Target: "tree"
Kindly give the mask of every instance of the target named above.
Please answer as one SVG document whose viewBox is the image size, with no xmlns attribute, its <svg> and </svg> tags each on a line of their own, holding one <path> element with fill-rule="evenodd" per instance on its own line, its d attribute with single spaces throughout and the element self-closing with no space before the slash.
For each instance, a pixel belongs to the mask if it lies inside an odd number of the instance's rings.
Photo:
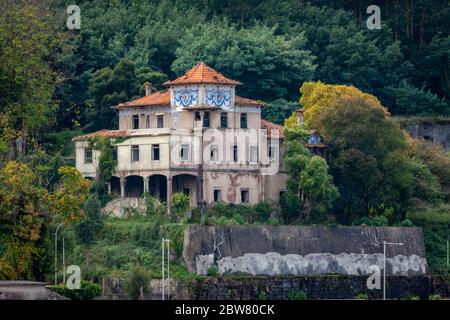
<svg viewBox="0 0 450 320">
<path fill-rule="evenodd" d="M 157 85 L 166 80 L 166 76 L 158 72 L 154 72 L 148 68 L 144 68 L 136 69 L 135 64 L 131 61 L 127 59 L 123 59 L 112 69 L 108 67 L 99 70 L 94 73 L 90 82 L 89 91 L 91 98 L 86 101 L 87 106 L 86 117 L 87 122 L 86 131 L 94 131 L 102 129 L 116 129 L 117 114 L 116 111 L 111 109 L 111 107 L 120 103 L 129 101 L 143 95 L 144 91 L 143 83 L 148 82 L 152 82 Z"/>
<path fill-rule="evenodd" d="M 36 177 L 27 165 L 13 161 L 9 161 L 0 171 L 0 279 L 30 279 L 36 276 L 33 272 L 33 265 L 37 263 L 41 259 L 45 259 L 45 251 L 41 237 L 44 233 L 45 223 L 49 219 L 46 206 L 48 202 L 48 192 L 43 188 L 36 186 Z"/>
<path fill-rule="evenodd" d="M 58 35 L 54 34 L 44 19 L 45 11 L 41 16 L 40 9 L 46 10 L 43 6 L 22 1 L 6 1 L 1 4 L 0 13 L 0 129 L 0 151 L 7 152 L 6 158 L 16 159 L 25 155 L 33 147 L 33 143 L 38 137 L 40 131 L 49 121 L 48 117 L 55 106 L 52 96 L 54 88 L 54 73 L 51 68 L 48 59 L 49 54 L 57 45 Z"/>
<path fill-rule="evenodd" d="M 267 120 L 274 123 L 279 124 L 283 124 L 284 120 L 290 116 L 298 107 L 298 102 L 288 101 L 284 99 L 278 99 L 271 102 L 266 106 L 262 110 L 262 117 Z"/>
<path fill-rule="evenodd" d="M 285 126 L 285 142 L 286 149 L 284 159 L 289 176 L 287 181 L 288 191 L 281 199 L 282 208 L 284 212 L 285 220 L 289 221 L 301 219 L 306 222 L 309 221 L 311 212 L 314 211 L 319 214 L 324 212 L 331 207 L 332 203 L 339 195 L 337 188 L 333 185 L 332 178 L 328 173 L 328 166 L 323 158 L 316 156 L 311 156 L 307 148 L 302 144 L 306 142 L 308 134 L 304 129 L 298 126 Z"/>
<path fill-rule="evenodd" d="M 387 110 L 383 107 L 378 99 L 374 96 L 363 92 L 353 86 L 341 85 L 332 85 L 323 83 L 319 81 L 320 82 L 307 82 L 302 85 L 300 89 L 301 96 L 300 100 L 300 104 L 305 110 L 304 114 L 305 124 L 308 127 L 314 129 L 318 129 L 318 121 L 321 113 L 328 109 L 335 108 L 340 106 L 336 102 L 338 99 L 346 97 L 357 97 L 361 99 L 369 106 L 375 109 L 378 109 L 387 114 Z"/>
<path fill-rule="evenodd" d="M 305 40 L 302 34 L 289 37 L 275 34 L 275 28 L 271 28 L 261 25 L 256 25 L 251 28 L 244 28 L 240 29 L 224 20 L 215 19 L 210 23 L 197 25 L 187 31 L 180 41 L 180 46 L 176 52 L 176 59 L 172 65 L 172 69 L 178 74 L 182 74 L 199 61 L 203 61 L 230 78 L 241 81 L 244 85 L 238 92 L 251 98 L 272 100 L 276 98 L 294 99 L 296 95 L 296 89 L 299 84 L 311 78 L 315 69 L 314 58 L 305 46 Z"/>
<path fill-rule="evenodd" d="M 83 210 L 85 213 L 85 218 L 77 224 L 75 226 L 75 230 L 77 237 L 81 243 L 88 245 L 93 243 L 95 236 L 101 229 L 103 225 L 103 222 L 101 218 L 101 203 L 99 199 L 95 197 L 91 196 L 86 201 L 83 206 Z"/>
</svg>

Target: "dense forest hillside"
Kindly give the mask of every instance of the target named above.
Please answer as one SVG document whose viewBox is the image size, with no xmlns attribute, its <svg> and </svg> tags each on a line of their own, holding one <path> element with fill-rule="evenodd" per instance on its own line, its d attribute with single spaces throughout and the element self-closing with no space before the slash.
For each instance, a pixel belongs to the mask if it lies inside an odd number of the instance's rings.
<svg viewBox="0 0 450 320">
<path fill-rule="evenodd" d="M 109 199 L 98 191 L 106 188 L 106 180 L 95 181 L 93 189 L 74 167 L 74 148 L 71 139 L 77 135 L 102 129 L 117 129 L 118 114 L 110 107 L 144 95 L 144 82 L 152 82 L 153 91 L 162 89 L 162 83 L 183 73 L 201 60 L 226 76 L 244 83 L 236 89 L 239 95 L 266 102 L 261 116 L 281 125 L 301 106 L 316 123 L 317 129 L 329 133 L 331 156 L 327 161 L 303 153 L 298 137 L 304 134 L 291 126 L 290 171 L 297 181 L 301 171 L 305 181 L 321 179 L 326 199 L 321 195 L 313 199 L 315 188 L 310 187 L 311 205 L 303 222 L 386 225 L 423 226 L 433 271 L 445 269 L 445 242 L 449 227 L 450 159 L 442 150 L 427 143 L 414 141 L 387 118 L 386 109 L 391 115 L 448 118 L 450 113 L 450 0 L 332 0 L 90 0 L 77 0 L 81 17 L 81 29 L 69 30 L 67 8 L 74 1 L 58 0 L 0 0 L 0 279 L 46 279 L 51 269 L 52 257 L 49 231 L 54 232 L 59 223 L 75 227 L 67 234 L 83 258 L 101 226 L 100 209 Z M 252 208 L 214 209 L 208 214 L 192 219 L 195 223 L 298 223 L 299 193 L 302 199 L 307 186 L 291 183 L 291 198 L 285 201 L 283 214 L 273 219 L 271 209 Z M 367 28 L 368 5 L 378 5 L 381 10 L 381 30 Z M 323 98 L 319 107 L 323 109 L 341 103 L 348 109 L 329 110 L 320 118 L 315 110 L 317 103 L 308 97 L 314 93 Z M 117 234 L 128 228 L 125 222 L 112 219 L 106 221 L 117 228 Z M 111 243 L 105 240 L 100 242 L 106 261 Z M 348 95 L 359 99 L 332 101 L 325 98 Z M 178 225 L 187 222 L 182 219 L 166 220 Z M 152 222 L 148 228 L 156 228 L 164 222 Z M 329 213 L 335 214 L 339 220 L 329 220 Z M 100 260 L 93 269 L 105 267 Z M 153 255 L 148 265 L 154 265 L 156 259 Z M 110 171 L 114 169 L 114 161 L 109 161 Z M 129 252 L 120 247 L 117 252 Z"/>
</svg>

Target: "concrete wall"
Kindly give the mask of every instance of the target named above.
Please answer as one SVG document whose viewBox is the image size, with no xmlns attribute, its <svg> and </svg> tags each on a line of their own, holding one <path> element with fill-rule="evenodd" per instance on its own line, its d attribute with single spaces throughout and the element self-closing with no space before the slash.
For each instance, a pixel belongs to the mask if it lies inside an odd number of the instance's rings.
<svg viewBox="0 0 450 320">
<path fill-rule="evenodd" d="M 41 282 L 25 281 L 0 281 L 0 300 L 68 300 L 46 288 L 46 284 Z"/>
<path fill-rule="evenodd" d="M 376 227 L 336 227 L 332 228 L 307 226 L 235 226 L 231 227 L 194 225 L 186 227 L 185 232 L 183 257 L 189 271 L 201 274 L 205 274 L 212 265 L 218 266 L 220 274 L 268 275 L 331 274 L 347 274 L 364 275 L 370 273 L 368 267 L 374 265 L 382 268 L 383 260 L 383 241 L 404 243 L 404 246 L 389 246 L 387 252 L 387 274 L 402 275 L 410 275 L 425 274 L 427 269 L 422 233 L 420 228 Z"/>
</svg>

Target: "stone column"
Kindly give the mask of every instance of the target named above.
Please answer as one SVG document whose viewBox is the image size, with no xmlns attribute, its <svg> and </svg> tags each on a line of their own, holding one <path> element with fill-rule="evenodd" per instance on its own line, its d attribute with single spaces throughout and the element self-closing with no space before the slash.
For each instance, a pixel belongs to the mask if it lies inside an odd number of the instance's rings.
<svg viewBox="0 0 450 320">
<path fill-rule="evenodd" d="M 167 178 L 167 212 L 169 216 L 171 214 L 171 210 L 172 186 L 172 178 L 171 176 Z"/>
<path fill-rule="evenodd" d="M 125 178 L 120 178 L 120 185 L 121 197 L 124 198 L 125 196 Z"/>
<path fill-rule="evenodd" d="M 144 194 L 147 193 L 149 193 L 149 177 L 147 176 L 145 177 L 144 178 Z"/>
</svg>

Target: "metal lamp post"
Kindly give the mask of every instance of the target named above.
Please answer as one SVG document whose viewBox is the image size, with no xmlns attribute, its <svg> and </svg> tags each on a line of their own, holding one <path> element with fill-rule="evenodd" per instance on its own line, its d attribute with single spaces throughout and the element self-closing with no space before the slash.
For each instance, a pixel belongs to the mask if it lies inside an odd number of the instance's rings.
<svg viewBox="0 0 450 320">
<path fill-rule="evenodd" d="M 397 245 L 402 246 L 405 244 L 401 243 L 396 243 L 383 241 L 383 258 L 384 256 L 383 263 L 383 300 L 386 300 L 386 246 L 389 245 Z"/>
<path fill-rule="evenodd" d="M 57 226 L 55 233 L 55 275 L 54 277 L 55 285 L 57 285 L 57 236 L 59 228 L 63 226 L 65 224 L 61 223 Z M 63 251 L 64 249 L 64 244 L 63 246 Z M 63 258 L 64 260 L 64 257 Z"/>
</svg>

